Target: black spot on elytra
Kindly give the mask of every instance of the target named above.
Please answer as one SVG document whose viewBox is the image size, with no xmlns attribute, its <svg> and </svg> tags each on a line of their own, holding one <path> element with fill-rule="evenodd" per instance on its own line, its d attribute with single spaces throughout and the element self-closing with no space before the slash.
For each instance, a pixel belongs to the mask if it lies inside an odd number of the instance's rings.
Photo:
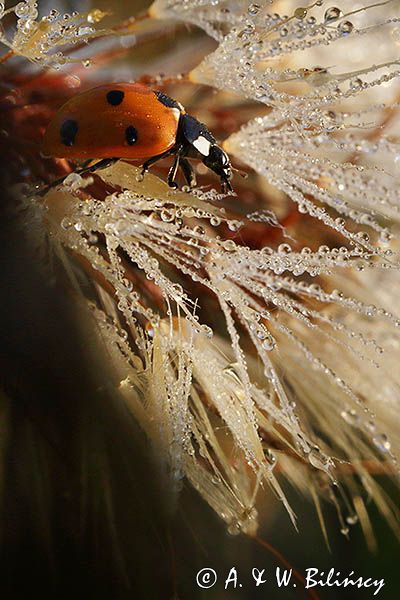
<svg viewBox="0 0 400 600">
<path fill-rule="evenodd" d="M 124 92 L 120 90 L 112 90 L 107 93 L 106 98 L 108 103 L 113 106 L 117 106 L 122 103 L 122 102 L 124 98 Z"/>
<path fill-rule="evenodd" d="M 174 100 L 167 95 L 160 91 L 154 91 L 155 94 L 158 100 L 165 106 L 169 108 L 175 108 L 181 111 L 181 108 L 178 102 Z"/>
<path fill-rule="evenodd" d="M 62 124 L 60 128 L 60 133 L 61 143 L 66 146 L 71 146 L 74 144 L 76 135 L 78 131 L 78 122 L 72 119 L 66 119 Z"/>
<path fill-rule="evenodd" d="M 137 132 L 137 130 L 132 126 L 128 126 L 125 131 L 125 137 L 128 144 L 129 145 L 134 145 L 136 142 L 138 137 Z"/>
</svg>

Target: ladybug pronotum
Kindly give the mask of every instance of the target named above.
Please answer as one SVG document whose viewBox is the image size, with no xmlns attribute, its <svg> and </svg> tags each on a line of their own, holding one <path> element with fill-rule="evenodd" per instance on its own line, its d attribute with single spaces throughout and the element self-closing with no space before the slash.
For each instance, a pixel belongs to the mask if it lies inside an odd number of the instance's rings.
<svg viewBox="0 0 400 600">
<path fill-rule="evenodd" d="M 143 85 L 135 83 L 118 83 L 97 87 L 74 96 L 61 107 L 48 126 L 44 138 L 43 151 L 48 155 L 66 158 L 83 159 L 102 159 L 93 166 L 80 169 L 76 172 L 81 173 L 103 168 L 120 159 L 143 160 L 142 173 L 159 160 L 168 156 L 174 156 L 174 160 L 168 174 L 168 184 L 176 189 L 175 177 L 179 166 L 190 188 L 197 184 L 194 171 L 187 157 L 199 159 L 220 177 L 222 191 L 233 191 L 230 182 L 232 175 L 232 169 L 229 157 L 216 141 L 205 125 L 186 113 L 182 105 L 162 92 L 153 90 Z"/>
</svg>

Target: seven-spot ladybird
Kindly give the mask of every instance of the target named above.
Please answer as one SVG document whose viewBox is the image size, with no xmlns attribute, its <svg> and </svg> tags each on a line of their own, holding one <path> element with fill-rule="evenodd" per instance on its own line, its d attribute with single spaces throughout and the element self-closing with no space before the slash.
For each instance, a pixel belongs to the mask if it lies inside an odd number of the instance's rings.
<svg viewBox="0 0 400 600">
<path fill-rule="evenodd" d="M 120 83 L 100 86 L 84 92 L 73 97 L 60 108 L 47 128 L 44 138 L 43 150 L 48 155 L 66 158 L 78 158 L 103 159 L 91 167 L 81 168 L 80 173 L 102 168 L 121 158 L 144 160 L 142 171 L 143 175 L 152 164 L 165 157 L 174 155 L 174 161 L 168 173 L 168 184 L 176 189 L 175 177 L 179 166 L 190 188 L 196 184 L 194 171 L 186 157 L 199 159 L 220 177 L 223 192 L 231 189 L 232 169 L 228 155 L 218 144 L 205 125 L 186 113 L 182 105 L 162 92 L 153 90 L 143 85 L 135 83 Z"/>
</svg>

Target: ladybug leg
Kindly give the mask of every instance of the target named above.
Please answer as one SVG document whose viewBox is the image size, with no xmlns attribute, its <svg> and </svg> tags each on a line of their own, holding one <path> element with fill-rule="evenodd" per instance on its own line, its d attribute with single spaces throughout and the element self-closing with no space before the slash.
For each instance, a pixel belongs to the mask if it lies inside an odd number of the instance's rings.
<svg viewBox="0 0 400 600">
<path fill-rule="evenodd" d="M 106 158 L 108 159 L 103 159 L 90 166 L 89 166 L 93 159 L 90 159 L 84 163 L 82 167 L 75 170 L 74 172 L 80 175 L 87 173 L 92 173 L 110 166 L 119 160 L 118 158 Z M 68 176 L 66 175 L 55 180 L 51 183 L 38 191 L 38 195 L 41 197 L 45 195 L 49 190 L 62 184 L 65 179 Z"/>
<path fill-rule="evenodd" d="M 74 171 L 79 175 L 87 173 L 92 173 L 110 166 L 119 160 L 118 158 L 107 158 L 100 160 L 91 166 L 86 166 L 86 162 L 83 167 Z M 90 164 L 91 160 L 87 162 Z"/>
<path fill-rule="evenodd" d="M 176 189 L 178 186 L 175 181 L 175 179 L 180 162 L 182 158 L 181 154 L 182 156 L 183 147 L 180 147 L 177 152 L 175 156 L 174 161 L 168 173 L 168 176 L 167 181 L 169 186 Z"/>
<path fill-rule="evenodd" d="M 197 183 L 196 178 L 196 176 L 193 168 L 191 164 L 187 159 L 182 157 L 180 161 L 180 166 L 185 178 L 188 185 L 191 188 L 195 187 Z"/>
<path fill-rule="evenodd" d="M 233 190 L 232 186 L 230 182 L 230 181 L 222 177 L 221 178 L 221 191 L 224 195 L 227 191 L 232 192 Z"/>
<path fill-rule="evenodd" d="M 160 160 L 171 155 L 176 153 L 177 152 L 177 148 L 178 147 L 174 146 L 173 147 L 166 151 L 158 155 L 156 155 L 150 158 L 143 163 L 141 173 L 142 177 L 148 171 L 151 166 Z"/>
<path fill-rule="evenodd" d="M 84 161 L 79 168 L 79 170 L 87 168 L 93 161 L 93 159 L 88 159 Z"/>
</svg>

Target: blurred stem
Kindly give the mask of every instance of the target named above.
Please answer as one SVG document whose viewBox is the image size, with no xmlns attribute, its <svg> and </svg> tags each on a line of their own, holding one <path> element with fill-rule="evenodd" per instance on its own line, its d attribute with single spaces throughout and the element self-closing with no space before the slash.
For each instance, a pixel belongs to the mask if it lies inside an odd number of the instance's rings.
<svg viewBox="0 0 400 600">
<path fill-rule="evenodd" d="M 4 63 L 5 62 L 15 54 L 13 50 L 10 49 L 7 53 L 0 57 L 0 64 Z"/>
<path fill-rule="evenodd" d="M 114 31 L 118 31 L 122 29 L 127 29 L 128 31 L 130 27 L 136 25 L 136 24 L 145 20 L 153 18 L 149 15 L 149 10 L 146 10 L 141 13 L 135 16 L 132 16 L 120 22 L 120 23 L 111 29 Z"/>
<path fill-rule="evenodd" d="M 132 47 L 136 47 L 145 44 L 161 40 L 165 38 L 169 38 L 171 34 L 184 28 L 182 23 L 173 22 L 168 24 L 157 21 L 153 27 L 148 30 L 141 31 L 136 33 L 133 27 L 145 19 L 139 19 L 132 17 L 134 21 L 127 29 L 123 29 L 130 20 L 124 21 L 114 27 L 110 30 L 105 31 L 104 36 L 106 37 L 113 33 L 116 36 L 127 36 L 135 34 L 136 38 L 135 43 L 131 46 L 123 47 L 115 49 L 107 50 L 102 53 L 96 53 L 95 63 L 104 62 L 113 59 L 118 56 L 123 55 L 132 50 Z M 68 55 L 87 47 L 93 42 L 97 41 L 100 36 L 97 36 L 84 43 L 77 44 L 63 52 Z M 152 19 L 150 22 L 155 23 Z"/>
<path fill-rule="evenodd" d="M 249 535 L 249 538 L 254 540 L 257 543 L 263 547 L 276 558 L 283 565 L 288 569 L 292 570 L 294 578 L 301 583 L 304 588 L 306 585 L 306 581 L 302 576 L 290 563 L 276 548 L 263 539 L 256 535 Z M 320 600 L 319 597 L 315 591 L 310 588 L 307 592 L 313 600 Z"/>
</svg>

